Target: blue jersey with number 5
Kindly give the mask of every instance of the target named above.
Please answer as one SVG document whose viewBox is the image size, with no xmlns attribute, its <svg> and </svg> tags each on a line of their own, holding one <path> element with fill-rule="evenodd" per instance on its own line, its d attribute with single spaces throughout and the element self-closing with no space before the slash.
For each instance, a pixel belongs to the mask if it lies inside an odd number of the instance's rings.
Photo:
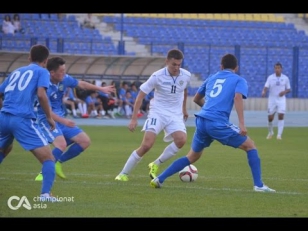
<svg viewBox="0 0 308 231">
<path fill-rule="evenodd" d="M 199 88 L 197 92 L 199 94 L 205 96 L 205 102 L 202 108 L 196 115 L 213 121 L 228 122 L 233 107 L 235 94 L 238 93 L 242 94 L 243 98 L 246 99 L 248 94 L 248 88 L 247 81 L 242 77 L 229 70 L 222 70 L 211 76 L 207 78 L 204 82 Z"/>
<path fill-rule="evenodd" d="M 3 108 L 0 110 L 20 117 L 32 119 L 36 118 L 34 111 L 34 104 L 37 94 L 37 90 L 39 87 L 43 87 L 47 89 L 49 87 L 50 77 L 48 70 L 34 63 L 29 64 L 31 65 L 21 67 L 17 69 L 10 73 L 10 74 L 0 86 L 0 92 L 4 94 Z"/>
</svg>

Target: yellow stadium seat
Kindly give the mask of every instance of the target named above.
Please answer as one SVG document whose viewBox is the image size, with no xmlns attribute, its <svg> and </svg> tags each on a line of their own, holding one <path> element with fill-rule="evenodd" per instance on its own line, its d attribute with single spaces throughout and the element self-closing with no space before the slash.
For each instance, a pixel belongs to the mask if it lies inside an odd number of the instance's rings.
<svg viewBox="0 0 308 231">
<path fill-rule="evenodd" d="M 262 21 L 261 16 L 260 14 L 253 14 L 254 21 Z"/>
<path fill-rule="evenodd" d="M 269 19 L 268 14 L 260 14 L 261 21 L 269 21 Z"/>
<path fill-rule="evenodd" d="M 252 14 L 247 13 L 246 15 L 245 13 L 245 20 L 249 21 L 253 21 L 254 19 Z"/>
<path fill-rule="evenodd" d="M 198 17 L 200 19 L 207 19 L 207 18 L 206 14 L 200 14 L 199 12 Z"/>
<path fill-rule="evenodd" d="M 285 22 L 284 17 L 282 16 L 275 16 L 276 18 L 276 22 Z"/>
<path fill-rule="evenodd" d="M 191 19 L 198 19 L 199 18 L 197 13 L 191 13 L 190 16 Z"/>
<path fill-rule="evenodd" d="M 276 22 L 276 16 L 273 14 L 269 14 L 268 16 L 268 20 L 271 22 Z"/>
<path fill-rule="evenodd" d="M 181 17 L 182 19 L 182 14 L 180 13 L 174 13 L 174 18 L 180 19 Z"/>
<path fill-rule="evenodd" d="M 149 17 L 153 18 L 157 18 L 157 13 L 149 13 L 148 16 Z"/>
<path fill-rule="evenodd" d="M 165 16 L 167 18 L 174 18 L 174 14 L 172 13 L 166 13 Z"/>
<path fill-rule="evenodd" d="M 238 14 L 233 14 L 233 13 L 229 15 L 231 21 L 232 20 L 238 20 Z"/>
<path fill-rule="evenodd" d="M 128 13 L 130 14 L 126 14 L 126 16 L 135 17 L 142 17 L 142 14 L 140 13 Z"/>
<path fill-rule="evenodd" d="M 215 18 L 214 19 L 214 14 L 204 14 L 206 15 L 206 19 L 210 20 L 214 20 Z"/>
<path fill-rule="evenodd" d="M 157 16 L 159 18 L 165 18 L 165 14 L 163 13 L 158 13 Z"/>
<path fill-rule="evenodd" d="M 229 14 L 223 13 L 221 15 L 222 20 L 230 20 Z"/>
<path fill-rule="evenodd" d="M 213 15 L 215 20 L 222 20 L 222 17 L 220 13 L 214 13 L 214 15 Z"/>
<path fill-rule="evenodd" d="M 245 14 L 243 14 L 239 13 L 238 15 L 237 13 L 238 20 L 243 21 L 247 20 L 245 18 Z"/>
<path fill-rule="evenodd" d="M 142 12 L 141 17 L 150 17 L 150 14 L 148 13 L 143 13 Z"/>
<path fill-rule="evenodd" d="M 186 13 L 183 13 L 182 16 L 184 19 L 190 19 L 190 14 Z"/>
</svg>

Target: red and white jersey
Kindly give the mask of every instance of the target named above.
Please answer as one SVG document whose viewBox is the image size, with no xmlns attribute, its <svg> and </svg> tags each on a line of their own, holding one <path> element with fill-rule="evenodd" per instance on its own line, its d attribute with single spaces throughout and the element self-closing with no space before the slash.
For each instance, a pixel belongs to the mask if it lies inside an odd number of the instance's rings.
<svg viewBox="0 0 308 231">
<path fill-rule="evenodd" d="M 191 78 L 191 73 L 185 69 L 181 68 L 178 76 L 171 76 L 168 71 L 167 66 L 153 73 L 146 82 L 145 82 L 140 86 L 140 90 L 147 94 L 151 92 L 154 88 L 154 98 L 150 101 L 149 114 L 150 117 L 152 114 L 159 115 L 163 115 L 172 117 L 177 116 L 183 116 L 182 106 L 183 106 L 184 95 L 184 91 L 188 86 L 190 82 Z"/>
</svg>

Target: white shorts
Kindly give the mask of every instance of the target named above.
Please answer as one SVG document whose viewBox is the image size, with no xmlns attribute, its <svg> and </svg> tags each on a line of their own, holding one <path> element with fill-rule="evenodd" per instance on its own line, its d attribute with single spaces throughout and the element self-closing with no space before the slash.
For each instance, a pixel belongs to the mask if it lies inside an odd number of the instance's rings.
<svg viewBox="0 0 308 231">
<path fill-rule="evenodd" d="M 145 122 L 141 131 L 149 131 L 154 132 L 157 136 L 163 129 L 164 131 L 164 139 L 162 139 L 166 142 L 170 142 L 173 141 L 171 134 L 177 131 L 181 131 L 185 133 L 186 133 L 186 129 L 185 122 L 183 118 L 172 118 L 172 116 L 165 116 L 167 115 L 161 116 L 156 115 L 152 116 L 148 116 L 147 120 Z"/>
<path fill-rule="evenodd" d="M 277 113 L 281 114 L 285 114 L 286 110 L 286 102 L 284 101 L 269 101 L 268 104 L 268 115 L 272 115 L 277 112 Z"/>
</svg>

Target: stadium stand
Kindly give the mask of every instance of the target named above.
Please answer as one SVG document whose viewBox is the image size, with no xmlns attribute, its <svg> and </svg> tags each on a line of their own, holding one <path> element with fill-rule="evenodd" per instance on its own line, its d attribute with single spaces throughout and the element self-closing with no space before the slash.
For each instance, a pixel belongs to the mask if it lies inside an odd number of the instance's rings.
<svg viewBox="0 0 308 231">
<path fill-rule="evenodd" d="M 283 17 L 272 14 L 212 14 L 192 13 L 188 14 L 174 13 L 167 13 L 161 14 L 155 13 L 133 14 L 125 14 L 122 26 L 120 14 L 95 14 L 115 32 L 120 32 L 123 26 L 123 32 L 148 50 L 150 55 L 164 56 L 169 49 L 181 45 L 185 54 L 184 67 L 196 75 L 202 80 L 210 74 L 219 70 L 219 59 L 221 55 L 227 52 L 233 53 L 237 52 L 240 57 L 240 74 L 244 76 L 252 87 L 250 93 L 252 97 L 259 97 L 266 77 L 273 72 L 273 65 L 279 60 L 283 65 L 284 73 L 290 77 L 292 83 L 296 83 L 298 89 L 296 97 L 308 98 L 308 79 L 306 75 L 308 64 L 308 38 L 305 32 L 296 30 L 293 24 L 286 23 Z M 105 55 L 118 55 L 118 48 L 114 39 L 101 33 L 96 29 L 81 28 L 75 15 L 69 15 L 60 19 L 54 14 L 20 14 L 26 34 L 7 35 L 1 34 L 0 50 L 19 51 L 27 51 L 33 43 L 45 43 L 53 53 L 80 54 Z M 294 67 L 294 47 L 300 48 L 298 63 L 298 83 L 293 79 Z M 132 51 L 124 54 L 135 55 Z M 0 19 L 3 20 L 4 14 L 0 14 Z M 190 90 L 193 95 L 196 87 Z M 288 97 L 292 97 L 291 93 Z"/>
<path fill-rule="evenodd" d="M 200 74 L 200 78 L 203 79 L 219 69 L 219 57 L 226 52 L 234 53 L 236 45 L 240 47 L 240 57 L 241 55 L 240 71 L 241 75 L 245 76 L 252 87 L 250 94 L 254 97 L 259 97 L 266 77 L 273 72 L 273 64 L 278 61 L 282 62 L 284 66 L 284 73 L 290 77 L 292 82 L 294 47 L 298 47 L 302 50 L 299 55 L 299 72 L 301 77 L 299 82 L 308 83 L 308 79 L 305 75 L 305 68 L 307 68 L 307 60 L 308 36 L 302 31 L 297 31 L 293 24 L 288 24 L 284 22 L 283 17 L 270 14 L 182 14 L 182 18 L 171 17 L 164 14 L 156 18 L 140 18 L 130 14 L 124 18 L 124 30 L 127 35 L 137 39 L 139 43 L 149 47 L 154 54 L 163 55 L 171 48 L 175 46 L 180 42 L 185 43 L 185 67 L 193 73 Z M 113 24 L 115 30 L 120 31 L 119 17 L 110 15 L 103 18 L 104 22 Z M 297 97 L 307 97 L 305 90 L 298 84 L 299 88 Z"/>
</svg>

